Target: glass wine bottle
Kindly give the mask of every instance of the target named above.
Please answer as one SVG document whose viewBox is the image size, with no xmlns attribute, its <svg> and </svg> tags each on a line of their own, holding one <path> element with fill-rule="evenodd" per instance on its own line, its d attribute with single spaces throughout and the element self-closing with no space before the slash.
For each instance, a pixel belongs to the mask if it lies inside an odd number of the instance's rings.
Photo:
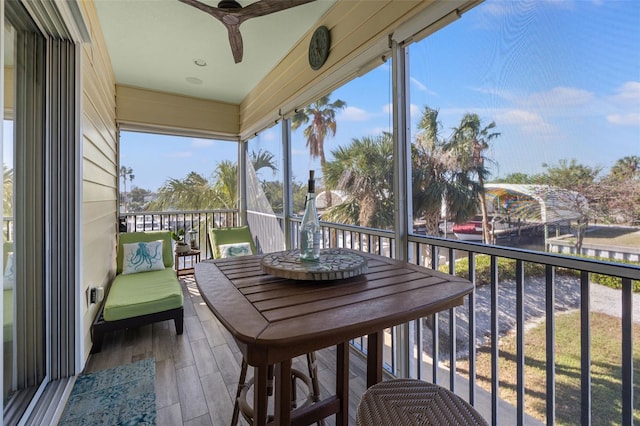
<svg viewBox="0 0 640 426">
<path fill-rule="evenodd" d="M 305 205 L 305 209 L 300 230 L 300 256 L 301 260 L 310 261 L 315 261 L 319 260 L 320 250 L 320 226 L 316 208 L 315 187 L 314 171 L 311 169 L 308 185 L 308 191 Z"/>
</svg>

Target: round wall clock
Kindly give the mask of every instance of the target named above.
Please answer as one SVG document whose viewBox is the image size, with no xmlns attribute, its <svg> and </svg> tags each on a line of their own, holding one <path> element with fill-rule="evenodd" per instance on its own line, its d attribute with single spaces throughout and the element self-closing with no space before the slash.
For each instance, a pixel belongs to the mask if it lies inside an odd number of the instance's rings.
<svg viewBox="0 0 640 426">
<path fill-rule="evenodd" d="M 330 43 L 330 34 L 328 29 L 325 25 L 317 28 L 313 34 L 310 42 L 308 56 L 310 65 L 313 70 L 317 70 L 321 68 L 326 61 L 329 53 Z"/>
</svg>

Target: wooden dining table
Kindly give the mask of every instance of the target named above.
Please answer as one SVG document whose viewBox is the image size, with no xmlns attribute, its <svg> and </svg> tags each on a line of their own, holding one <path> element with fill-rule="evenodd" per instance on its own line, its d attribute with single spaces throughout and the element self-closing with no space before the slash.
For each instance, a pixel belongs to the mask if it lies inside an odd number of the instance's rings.
<svg viewBox="0 0 640 426">
<path fill-rule="evenodd" d="M 235 339 L 247 363 L 254 368 L 253 425 L 266 425 L 268 421 L 268 385 L 270 366 L 275 366 L 275 381 L 273 425 L 310 424 L 335 414 L 337 425 L 348 425 L 349 365 L 349 340 L 367 335 L 367 388 L 382 380 L 383 330 L 422 317 L 462 304 L 465 296 L 472 291 L 473 285 L 468 280 L 373 254 L 358 252 L 366 261 L 366 270 L 358 276 L 335 280 L 299 280 L 274 276 L 266 273 L 261 266 L 262 255 L 256 255 L 203 261 L 195 265 L 195 278 L 202 297 L 217 318 Z M 331 346 L 336 346 L 336 393 L 304 408 L 291 410 L 291 372 L 292 358 Z"/>
</svg>

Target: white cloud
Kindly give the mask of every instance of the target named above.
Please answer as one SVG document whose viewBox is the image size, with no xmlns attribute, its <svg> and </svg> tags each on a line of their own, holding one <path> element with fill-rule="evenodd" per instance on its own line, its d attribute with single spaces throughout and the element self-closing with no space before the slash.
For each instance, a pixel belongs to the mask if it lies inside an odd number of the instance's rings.
<svg viewBox="0 0 640 426">
<path fill-rule="evenodd" d="M 265 131 L 260 134 L 261 138 L 265 141 L 274 141 L 278 138 L 276 133 L 274 130 L 270 129 L 270 130 Z"/>
<path fill-rule="evenodd" d="M 624 126 L 640 126 L 640 113 L 631 113 L 627 114 L 613 114 L 607 116 L 607 121 L 612 124 Z"/>
<path fill-rule="evenodd" d="M 611 97 L 612 100 L 617 103 L 626 105 L 633 104 L 638 105 L 640 102 L 640 82 L 634 81 L 630 81 L 625 83 L 617 89 L 617 94 Z"/>
<path fill-rule="evenodd" d="M 477 92 L 485 95 L 494 96 L 504 100 L 513 101 L 514 97 L 513 93 L 502 89 L 490 87 L 479 87 L 471 89 Z"/>
<path fill-rule="evenodd" d="M 410 104 L 410 117 L 415 117 L 419 118 L 422 111 L 420 107 L 418 105 L 414 104 Z"/>
<path fill-rule="evenodd" d="M 513 109 L 495 113 L 495 121 L 499 127 L 504 125 L 508 126 L 509 125 L 518 127 L 524 132 L 532 134 L 539 134 L 544 133 L 548 136 L 556 132 L 553 125 L 547 123 L 541 115 L 537 113 L 525 110 L 517 109 Z"/>
<path fill-rule="evenodd" d="M 509 110 L 496 114 L 496 122 L 507 125 L 525 125 L 529 126 L 534 125 L 545 125 L 543 118 L 539 114 L 524 110 L 515 109 Z"/>
<path fill-rule="evenodd" d="M 414 77 L 410 77 L 410 81 L 418 90 L 426 93 L 433 96 L 438 96 L 438 94 L 434 91 L 430 89 L 424 84 L 416 78 Z"/>
<path fill-rule="evenodd" d="M 308 155 L 308 150 L 292 149 L 291 153 L 293 154 L 291 155 Z"/>
<path fill-rule="evenodd" d="M 413 117 L 418 117 L 422 113 L 422 109 L 416 104 L 410 104 L 410 116 Z M 388 104 L 383 107 L 383 113 L 388 115 L 392 114 L 392 110 L 393 108 L 392 104 Z"/>
<path fill-rule="evenodd" d="M 348 106 L 343 111 L 338 117 L 338 121 L 365 121 L 370 119 L 370 114 L 366 111 L 362 109 L 356 107 Z"/>
<path fill-rule="evenodd" d="M 382 134 L 383 132 L 387 132 L 391 133 L 392 131 L 392 129 L 385 127 L 378 127 L 367 130 L 368 136 L 378 136 Z"/>
<path fill-rule="evenodd" d="M 419 90 L 423 91 L 427 91 L 427 87 L 416 78 L 415 77 L 411 77 L 410 80 Z"/>
<path fill-rule="evenodd" d="M 548 91 L 536 93 L 530 95 L 521 101 L 524 105 L 536 107 L 558 107 L 579 106 L 584 105 L 592 101 L 594 97 L 593 93 L 585 90 L 571 87 L 556 87 Z"/>
<path fill-rule="evenodd" d="M 505 16 L 514 15 L 525 12 L 534 7 L 540 7 L 536 2 L 531 3 L 529 2 L 505 2 L 501 1 L 499 2 L 490 2 L 483 4 L 482 9 L 481 9 L 484 14 L 495 17 L 501 18 Z M 560 9 L 572 9 L 574 5 L 572 0 L 547 0 L 537 3 L 546 3 L 547 5 L 554 6 Z M 594 0 L 594 4 L 598 4 L 598 0 Z"/>
<path fill-rule="evenodd" d="M 492 16 L 501 17 L 509 14 L 509 8 L 507 7 L 508 3 L 494 2 L 486 3 L 482 6 L 482 12 L 488 15 Z"/>
<path fill-rule="evenodd" d="M 191 144 L 192 148 L 205 148 L 213 146 L 215 143 L 215 141 L 207 139 L 193 138 Z"/>
</svg>

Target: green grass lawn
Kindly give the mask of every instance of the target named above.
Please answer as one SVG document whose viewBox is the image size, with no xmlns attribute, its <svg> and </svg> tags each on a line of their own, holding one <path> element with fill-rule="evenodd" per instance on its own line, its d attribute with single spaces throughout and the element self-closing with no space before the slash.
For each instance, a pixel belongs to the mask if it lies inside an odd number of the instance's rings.
<svg viewBox="0 0 640 426">
<path fill-rule="evenodd" d="M 621 425 L 621 343 L 620 320 L 603 314 L 591 313 L 592 353 L 592 425 Z M 580 425 L 580 317 L 578 312 L 567 313 L 556 316 L 556 425 Z M 525 388 L 525 409 L 528 414 L 546 423 L 546 384 L 545 321 L 526 332 L 525 340 Z M 500 386 L 500 397 L 512 404 L 516 405 L 516 342 L 515 335 L 509 335 L 500 340 L 499 380 Z M 635 323 L 633 328 L 634 388 L 634 423 L 640 423 L 640 331 L 640 326 Z M 481 348 L 477 354 L 477 376 L 478 384 L 487 390 L 491 389 L 490 373 L 491 369 L 490 348 Z M 462 361 L 457 364 L 460 374 L 468 371 L 468 361 Z"/>
</svg>

